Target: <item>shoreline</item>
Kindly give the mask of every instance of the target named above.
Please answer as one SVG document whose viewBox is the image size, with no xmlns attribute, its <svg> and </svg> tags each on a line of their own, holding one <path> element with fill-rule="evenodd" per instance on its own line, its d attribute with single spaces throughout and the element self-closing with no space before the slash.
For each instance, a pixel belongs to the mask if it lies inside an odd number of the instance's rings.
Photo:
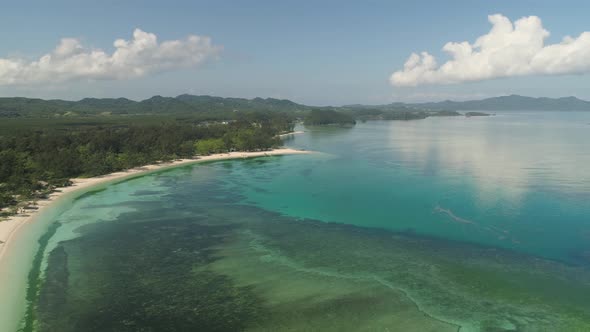
<svg viewBox="0 0 590 332">
<path fill-rule="evenodd" d="M 272 156 L 300 154 L 309 154 L 314 152 L 287 148 L 279 148 L 274 150 L 253 152 L 231 152 L 199 157 L 192 159 L 182 159 L 169 162 L 148 165 L 91 178 L 80 178 L 70 179 L 74 183 L 68 187 L 60 187 L 46 199 L 36 201 L 36 210 L 29 209 L 24 212 L 11 216 L 0 221 L 0 295 L 0 330 L 5 331 L 17 330 L 24 311 L 24 307 L 14 301 L 25 302 L 24 293 L 27 287 L 15 287 L 14 280 L 21 280 L 24 285 L 31 267 L 26 264 L 26 272 L 14 268 L 19 262 L 16 256 L 29 255 L 21 258 L 25 262 L 31 263 L 35 252 L 28 252 L 24 253 L 19 250 L 23 247 L 22 238 L 27 237 L 28 242 L 34 238 L 34 243 L 24 243 L 37 247 L 38 236 L 26 236 L 24 230 L 44 223 L 34 223 L 46 212 L 59 204 L 64 198 L 80 195 L 98 186 L 112 184 L 132 178 L 147 175 L 159 171 L 199 163 L 214 161 Z M 41 230 L 37 229 L 34 233 L 40 234 Z"/>
</svg>

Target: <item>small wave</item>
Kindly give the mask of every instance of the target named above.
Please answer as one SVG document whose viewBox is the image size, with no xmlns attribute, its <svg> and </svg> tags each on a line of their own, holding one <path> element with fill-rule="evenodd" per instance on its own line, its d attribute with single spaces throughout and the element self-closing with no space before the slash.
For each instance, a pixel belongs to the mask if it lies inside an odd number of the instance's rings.
<svg viewBox="0 0 590 332">
<path fill-rule="evenodd" d="M 452 212 L 452 210 L 443 208 L 439 205 L 436 205 L 434 209 L 435 212 L 440 213 L 447 214 L 450 218 L 456 222 L 466 224 L 470 224 L 477 225 L 474 221 L 459 217 Z"/>
<path fill-rule="evenodd" d="M 477 229 L 491 233 L 499 240 L 502 241 L 508 240 L 515 244 L 521 244 L 521 242 L 512 236 L 511 236 L 509 231 L 492 225 L 483 226 L 476 222 L 475 221 L 457 216 L 451 209 L 444 208 L 437 204 L 434 209 L 435 213 L 445 214 L 455 222 L 461 224 L 472 225 Z"/>
</svg>

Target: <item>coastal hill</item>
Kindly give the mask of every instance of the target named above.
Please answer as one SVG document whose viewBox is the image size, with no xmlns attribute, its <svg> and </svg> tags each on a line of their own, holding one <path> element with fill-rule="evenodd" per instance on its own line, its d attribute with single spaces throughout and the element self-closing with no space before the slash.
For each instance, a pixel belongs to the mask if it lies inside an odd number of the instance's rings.
<svg viewBox="0 0 590 332">
<path fill-rule="evenodd" d="M 175 114 L 205 112 L 213 112 L 217 113 L 239 111 L 273 111 L 277 110 L 294 112 L 311 109 L 310 107 L 298 104 L 291 101 L 271 98 L 256 98 L 252 99 L 238 98 L 227 98 L 208 96 L 199 96 L 184 94 L 176 97 L 168 97 L 156 96 L 140 101 L 135 101 L 124 98 L 85 98 L 79 101 L 47 100 L 32 98 L 14 97 L 0 98 L 0 117 L 39 117 L 101 115 L 149 114 Z"/>
</svg>

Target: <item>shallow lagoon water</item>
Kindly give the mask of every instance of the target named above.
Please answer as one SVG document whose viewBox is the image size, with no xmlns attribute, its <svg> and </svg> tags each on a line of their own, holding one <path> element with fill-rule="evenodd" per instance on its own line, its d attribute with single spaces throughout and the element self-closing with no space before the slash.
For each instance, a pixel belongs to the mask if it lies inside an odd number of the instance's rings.
<svg viewBox="0 0 590 332">
<path fill-rule="evenodd" d="M 181 330 L 197 325 L 209 330 L 384 331 L 584 331 L 590 329 L 590 225 L 589 221 L 590 175 L 585 171 L 590 162 L 587 146 L 589 113 L 536 113 L 512 112 L 484 118 L 436 118 L 407 122 L 366 122 L 351 128 L 306 128 L 306 134 L 292 136 L 288 145 L 322 152 L 314 155 L 290 156 L 219 162 L 180 168 L 127 181 L 79 199 L 55 220 L 59 226 L 48 244 L 43 265 L 43 283 L 27 328 L 40 331 Z"/>
</svg>

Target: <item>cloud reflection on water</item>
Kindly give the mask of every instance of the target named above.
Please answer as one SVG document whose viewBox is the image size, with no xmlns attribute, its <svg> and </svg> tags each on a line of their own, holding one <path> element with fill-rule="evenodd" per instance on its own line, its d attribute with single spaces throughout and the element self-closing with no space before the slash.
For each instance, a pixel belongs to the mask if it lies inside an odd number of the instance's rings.
<svg viewBox="0 0 590 332">
<path fill-rule="evenodd" d="M 590 118 L 588 114 L 568 113 L 572 118 L 566 116 L 558 117 L 554 113 L 542 115 L 540 120 L 536 114 L 525 113 L 508 114 L 504 113 L 493 117 L 477 118 L 432 118 L 421 121 L 407 122 L 392 122 L 388 149 L 392 150 L 403 163 L 424 171 L 446 172 L 458 178 L 469 177 L 477 191 L 477 201 L 485 207 L 493 206 L 500 201 L 508 201 L 517 206 L 528 193 L 542 190 L 563 195 L 588 196 L 590 189 L 590 173 L 586 171 L 590 161 L 590 156 L 582 138 L 588 131 L 582 118 Z M 552 122 L 551 115 L 557 117 Z"/>
</svg>

